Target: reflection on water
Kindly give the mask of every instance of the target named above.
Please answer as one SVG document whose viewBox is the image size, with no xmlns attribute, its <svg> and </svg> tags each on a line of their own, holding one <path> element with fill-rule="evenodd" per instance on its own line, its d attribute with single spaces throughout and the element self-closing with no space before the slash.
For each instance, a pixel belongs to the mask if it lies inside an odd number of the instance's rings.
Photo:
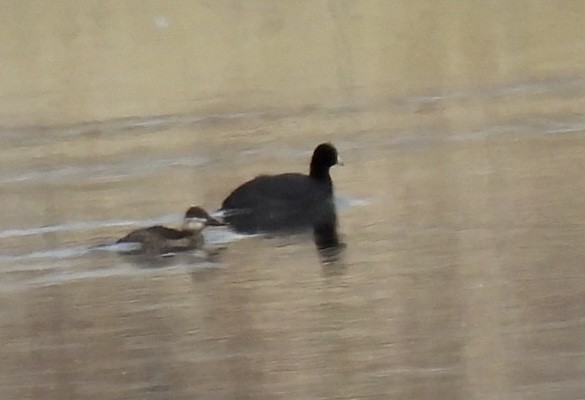
<svg viewBox="0 0 585 400">
<path fill-rule="evenodd" d="M 15 78 L 2 84 L 0 224 L 0 353 L 0 398 L 193 399 L 392 399 L 579 399 L 585 392 L 585 225 L 584 134 L 585 64 L 582 57 L 582 5 L 553 2 L 531 6 L 515 1 L 480 3 L 429 2 L 380 4 L 341 2 L 284 3 L 270 8 L 254 0 L 241 6 L 184 2 L 136 4 L 62 1 L 41 18 L 26 3 L 14 3 L 4 15 L 5 40 L 3 68 Z M 236 235 L 223 228 L 206 230 L 206 242 L 224 248 L 211 263 L 189 253 L 147 260 L 120 255 L 114 241 L 139 226 L 178 223 L 184 209 L 197 203 L 212 211 L 235 186 L 261 173 L 305 170 L 315 144 L 332 140 L 346 165 L 331 171 L 336 190 L 342 248 L 332 254 L 317 252 L 311 234 L 276 237 Z"/>
</svg>

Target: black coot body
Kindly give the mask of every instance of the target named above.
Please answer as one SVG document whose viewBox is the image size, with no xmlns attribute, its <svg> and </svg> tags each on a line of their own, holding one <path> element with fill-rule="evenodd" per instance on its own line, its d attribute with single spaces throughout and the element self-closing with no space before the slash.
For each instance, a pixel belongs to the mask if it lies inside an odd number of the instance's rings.
<svg viewBox="0 0 585 400">
<path fill-rule="evenodd" d="M 239 186 L 223 201 L 221 210 L 225 213 L 224 221 L 239 233 L 273 233 L 277 232 L 290 233 L 301 232 L 313 228 L 318 246 L 323 247 L 337 244 L 337 235 L 336 231 L 337 221 L 333 195 L 333 186 L 329 171 L 332 166 L 338 164 L 338 155 L 334 146 L 324 142 L 315 148 L 311 161 L 309 175 L 297 173 L 288 173 L 276 175 L 262 175 Z"/>
</svg>

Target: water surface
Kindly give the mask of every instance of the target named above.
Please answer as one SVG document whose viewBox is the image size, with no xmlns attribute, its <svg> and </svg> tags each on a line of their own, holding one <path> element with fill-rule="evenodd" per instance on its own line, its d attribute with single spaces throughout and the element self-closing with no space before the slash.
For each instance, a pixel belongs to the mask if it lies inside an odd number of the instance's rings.
<svg viewBox="0 0 585 400">
<path fill-rule="evenodd" d="M 585 61 L 582 56 L 584 7 L 559 0 L 531 7 L 519 1 L 394 3 L 308 2 L 273 6 L 254 1 L 238 6 L 228 2 L 110 3 L 61 1 L 42 18 L 32 6 L 12 4 L 3 28 L 7 69 L 15 79 L 2 82 L 0 197 L 0 276 L 1 398 L 174 399 L 581 399 L 585 391 L 585 219 L 583 166 L 585 162 Z M 263 172 L 306 171 L 313 147 L 324 140 L 336 144 L 346 165 L 332 170 L 339 203 L 340 230 L 347 247 L 336 262 L 324 265 L 309 235 L 276 238 L 227 236 L 220 230 L 208 231 L 208 240 L 228 246 L 216 262 L 199 262 L 191 256 L 177 256 L 154 268 L 100 247 L 139 226 L 160 223 L 175 225 L 188 205 L 199 204 L 213 211 L 234 186 Z M 9 15 L 31 28 L 26 36 Z"/>
</svg>

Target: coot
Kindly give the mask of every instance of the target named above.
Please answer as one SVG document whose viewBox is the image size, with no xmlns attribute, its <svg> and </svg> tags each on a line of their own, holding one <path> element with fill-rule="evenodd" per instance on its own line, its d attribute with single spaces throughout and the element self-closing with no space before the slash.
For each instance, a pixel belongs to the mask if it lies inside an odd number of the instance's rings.
<svg viewBox="0 0 585 400">
<path fill-rule="evenodd" d="M 340 163 L 336 149 L 331 143 L 323 143 L 316 147 L 311 158 L 309 175 L 297 173 L 287 173 L 276 175 L 261 175 L 239 186 L 223 201 L 221 209 L 225 222 L 238 232 L 246 233 L 279 232 L 293 233 L 313 229 L 318 247 L 326 247 L 337 244 L 337 234 L 336 229 L 337 221 L 333 195 L 333 186 L 329 171 L 330 167 Z"/>
<path fill-rule="evenodd" d="M 174 229 L 158 225 L 140 229 L 133 231 L 124 237 L 118 240 L 117 243 L 141 243 L 141 249 L 137 252 L 151 255 L 158 255 L 173 252 L 185 251 L 197 249 L 203 249 L 204 243 L 204 239 L 202 231 L 206 226 L 218 226 L 224 224 L 211 217 L 205 210 L 200 207 L 190 207 L 185 214 L 182 229 Z"/>
</svg>

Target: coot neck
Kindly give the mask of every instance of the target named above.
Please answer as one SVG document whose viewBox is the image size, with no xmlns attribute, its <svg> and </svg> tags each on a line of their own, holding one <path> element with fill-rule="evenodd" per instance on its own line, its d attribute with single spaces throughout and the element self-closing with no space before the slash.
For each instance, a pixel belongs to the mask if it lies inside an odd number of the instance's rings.
<svg viewBox="0 0 585 400">
<path fill-rule="evenodd" d="M 326 183 L 330 188 L 332 185 L 332 181 L 329 172 L 329 167 L 323 165 L 312 160 L 310 167 L 310 177 L 320 182 Z"/>
</svg>

